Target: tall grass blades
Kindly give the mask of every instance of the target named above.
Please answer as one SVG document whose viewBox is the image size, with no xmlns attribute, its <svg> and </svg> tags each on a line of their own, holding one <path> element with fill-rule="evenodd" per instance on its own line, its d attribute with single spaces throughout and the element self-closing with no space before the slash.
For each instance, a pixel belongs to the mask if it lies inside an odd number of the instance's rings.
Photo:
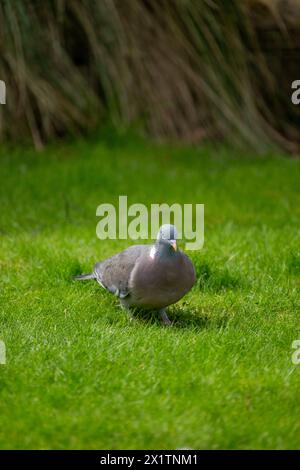
<svg viewBox="0 0 300 470">
<path fill-rule="evenodd" d="M 274 143 L 288 150 L 297 150 L 297 133 L 295 129 L 298 117 L 290 106 L 290 97 L 286 90 L 284 98 L 275 71 L 279 67 L 277 50 L 270 55 L 266 50 L 261 31 L 273 31 L 280 45 L 284 40 L 288 47 L 293 48 L 288 26 L 299 9 L 296 2 L 267 1 L 171 0 L 47 0 L 40 2 L 33 0 L 0 0 L 0 79 L 5 81 L 7 88 L 7 105 L 0 107 L 0 130 L 2 139 L 25 140 L 31 137 L 37 147 L 56 136 L 81 132 L 100 127 L 104 122 L 111 121 L 117 125 L 136 125 L 153 137 L 198 142 L 205 138 L 222 139 L 249 144 L 258 148 Z"/>
</svg>

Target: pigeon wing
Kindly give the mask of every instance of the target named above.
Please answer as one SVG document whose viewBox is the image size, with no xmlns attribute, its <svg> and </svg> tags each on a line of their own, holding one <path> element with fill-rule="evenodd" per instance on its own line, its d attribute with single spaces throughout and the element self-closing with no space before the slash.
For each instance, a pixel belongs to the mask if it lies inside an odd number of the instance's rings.
<svg viewBox="0 0 300 470">
<path fill-rule="evenodd" d="M 99 284 L 110 292 L 119 297 L 122 298 L 126 297 L 129 293 L 129 280 L 132 272 L 139 258 L 146 253 L 150 248 L 146 245 L 136 245 L 130 247 L 119 253 L 109 258 L 102 262 L 97 263 L 94 268 L 94 275 Z"/>
</svg>

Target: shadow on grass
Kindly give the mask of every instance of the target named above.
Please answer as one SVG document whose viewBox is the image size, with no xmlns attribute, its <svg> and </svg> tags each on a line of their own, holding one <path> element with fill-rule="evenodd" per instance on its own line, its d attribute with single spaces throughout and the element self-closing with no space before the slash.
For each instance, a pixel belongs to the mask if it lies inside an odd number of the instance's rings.
<svg viewBox="0 0 300 470">
<path fill-rule="evenodd" d="M 197 308 L 177 306 L 176 305 L 166 309 L 167 314 L 172 323 L 171 327 L 163 325 L 157 311 L 150 311 L 138 309 L 133 309 L 128 313 L 135 321 L 152 325 L 155 324 L 161 326 L 162 328 L 195 329 L 202 330 L 208 328 L 214 328 L 219 329 L 225 326 L 227 323 L 229 316 L 223 311 L 219 314 L 215 312 L 211 312 L 211 308 L 206 312 L 202 308 L 200 312 Z"/>
<path fill-rule="evenodd" d="M 227 324 L 229 317 L 226 313 L 225 315 L 223 311 L 216 315 L 216 312 L 212 312 L 211 307 L 207 312 L 203 309 L 200 311 L 194 308 L 178 308 L 174 307 L 172 311 L 170 312 L 169 317 L 171 320 L 174 327 L 182 329 L 209 329 L 207 328 L 219 329 L 223 327 Z"/>
</svg>

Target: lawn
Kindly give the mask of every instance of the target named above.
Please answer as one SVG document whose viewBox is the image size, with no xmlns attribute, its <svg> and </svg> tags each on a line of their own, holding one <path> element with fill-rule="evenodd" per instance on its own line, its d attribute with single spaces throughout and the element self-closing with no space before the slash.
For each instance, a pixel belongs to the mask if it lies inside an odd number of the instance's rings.
<svg viewBox="0 0 300 470">
<path fill-rule="evenodd" d="M 166 449 L 188 447 L 193 449 L 250 448 L 300 448 L 300 368 L 292 364 L 292 342 L 300 337 L 299 311 L 300 307 L 300 161 L 274 154 L 258 156 L 240 153 L 227 147 L 204 146 L 197 149 L 147 143 L 135 138 L 111 137 L 54 145 L 39 153 L 31 149 L 2 147 L 0 151 L 1 205 L 1 260 L 0 339 L 6 343 L 7 363 L 0 366 L 0 448 L 75 448 L 153 448 Z M 205 243 L 202 251 L 189 253 L 196 266 L 198 280 L 192 291 L 168 311 L 174 326 L 164 328 L 156 318 L 139 315 L 133 322 L 118 306 L 117 300 L 92 281 L 74 282 L 71 276 L 90 270 L 94 263 L 135 242 L 129 241 L 101 241 L 96 236 L 96 207 L 103 202 L 116 203 L 120 194 L 128 195 L 128 203 L 205 203 Z"/>
</svg>

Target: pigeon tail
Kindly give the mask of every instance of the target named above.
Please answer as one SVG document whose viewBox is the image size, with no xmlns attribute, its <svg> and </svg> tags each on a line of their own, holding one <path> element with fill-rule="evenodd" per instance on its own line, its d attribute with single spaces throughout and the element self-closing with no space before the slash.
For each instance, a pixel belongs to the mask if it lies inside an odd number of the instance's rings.
<svg viewBox="0 0 300 470">
<path fill-rule="evenodd" d="M 94 279 L 95 277 L 94 273 L 89 273 L 87 274 L 86 274 L 75 276 L 72 278 L 75 280 L 85 280 Z"/>
</svg>

